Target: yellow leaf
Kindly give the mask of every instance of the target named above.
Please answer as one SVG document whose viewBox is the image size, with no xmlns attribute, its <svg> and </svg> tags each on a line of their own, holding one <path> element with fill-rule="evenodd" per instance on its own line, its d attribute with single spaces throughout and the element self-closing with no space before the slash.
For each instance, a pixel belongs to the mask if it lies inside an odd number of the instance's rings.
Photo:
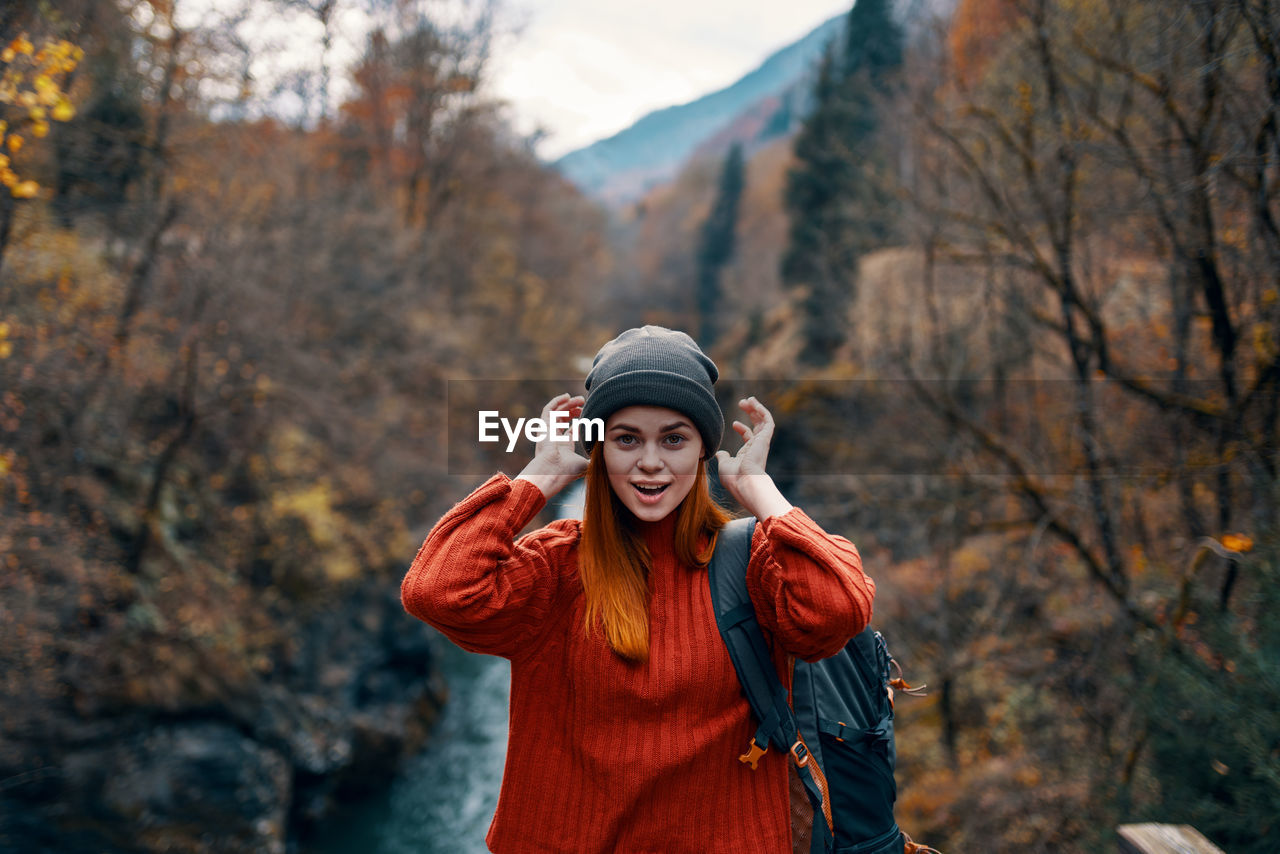
<svg viewBox="0 0 1280 854">
<path fill-rule="evenodd" d="M 0 54 L 0 62 L 7 64 L 12 63 L 16 55 L 16 54 L 12 47 L 6 47 Z"/>
<path fill-rule="evenodd" d="M 12 342 L 7 340 L 0 342 L 0 359 L 7 359 L 12 353 Z"/>
<path fill-rule="evenodd" d="M 18 152 L 21 148 L 24 141 L 22 137 L 16 134 L 10 136 L 8 139 L 8 146 L 10 151 L 14 153 Z"/>
<path fill-rule="evenodd" d="M 28 199 L 37 196 L 39 189 L 39 184 L 33 180 L 27 180 L 19 183 L 11 188 L 11 194 L 16 198 L 24 198 Z"/>
<path fill-rule="evenodd" d="M 38 138 L 42 138 L 46 136 L 49 130 L 49 126 L 48 122 L 41 120 L 37 120 L 32 127 L 32 134 Z"/>
<path fill-rule="evenodd" d="M 27 39 L 25 35 L 21 35 L 10 44 L 17 52 L 30 55 L 34 52 L 34 45 Z"/>
<path fill-rule="evenodd" d="M 1221 540 L 1222 545 L 1226 548 L 1233 551 L 1241 553 L 1248 553 L 1253 547 L 1253 541 L 1249 536 L 1242 534 L 1237 534 L 1233 533 L 1224 535 Z"/>
<path fill-rule="evenodd" d="M 51 116 L 55 121 L 66 122 L 75 116 L 75 109 L 68 100 L 62 97 L 52 109 Z"/>
</svg>

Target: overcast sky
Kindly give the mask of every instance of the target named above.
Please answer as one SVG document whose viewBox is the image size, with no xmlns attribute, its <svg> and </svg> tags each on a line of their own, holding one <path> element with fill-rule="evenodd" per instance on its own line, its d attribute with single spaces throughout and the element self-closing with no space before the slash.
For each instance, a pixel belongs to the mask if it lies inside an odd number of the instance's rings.
<svg viewBox="0 0 1280 854">
<path fill-rule="evenodd" d="M 733 83 L 776 50 L 795 41 L 834 15 L 848 12 L 851 0 L 504 0 L 499 0 L 488 84 L 492 94 L 510 103 L 509 115 L 519 131 L 528 134 L 541 127 L 547 133 L 537 151 L 547 160 L 616 133 L 653 109 L 684 103 Z M 320 24 L 301 11 L 290 12 L 281 0 L 178 0 L 179 25 L 216 25 L 218 18 L 248 7 L 248 14 L 237 30 L 254 49 L 253 76 L 263 110 L 294 118 L 302 111 L 303 99 L 289 91 L 289 83 L 301 74 L 314 76 L 319 66 Z M 339 0 L 329 64 L 334 71 L 329 103 L 336 104 L 350 91 L 347 72 L 364 47 L 370 25 L 367 0 Z M 437 15 L 477 8 L 477 0 L 423 0 Z"/>
<path fill-rule="evenodd" d="M 494 93 L 510 102 L 518 129 L 528 133 L 540 126 L 548 132 L 538 152 L 549 159 L 617 132 L 655 108 L 684 103 L 734 82 L 774 51 L 799 39 L 824 21 L 851 8 L 850 0 L 607 0 L 504 0 L 509 27 L 523 25 L 517 34 L 502 37 L 495 46 L 491 82 Z"/>
</svg>

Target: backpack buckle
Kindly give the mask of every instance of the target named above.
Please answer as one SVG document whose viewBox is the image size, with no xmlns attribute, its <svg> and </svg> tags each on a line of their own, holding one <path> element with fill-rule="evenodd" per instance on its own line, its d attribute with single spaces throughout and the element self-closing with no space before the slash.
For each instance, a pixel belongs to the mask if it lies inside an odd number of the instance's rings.
<svg viewBox="0 0 1280 854">
<path fill-rule="evenodd" d="M 798 740 L 791 747 L 790 752 L 793 757 L 798 768 L 804 768 L 808 763 L 810 756 L 808 749 L 802 740 Z"/>
<path fill-rule="evenodd" d="M 767 742 L 765 747 L 760 747 L 753 736 L 748 752 L 739 756 L 739 761 L 750 766 L 753 771 L 756 770 L 758 761 L 767 751 Z"/>
</svg>

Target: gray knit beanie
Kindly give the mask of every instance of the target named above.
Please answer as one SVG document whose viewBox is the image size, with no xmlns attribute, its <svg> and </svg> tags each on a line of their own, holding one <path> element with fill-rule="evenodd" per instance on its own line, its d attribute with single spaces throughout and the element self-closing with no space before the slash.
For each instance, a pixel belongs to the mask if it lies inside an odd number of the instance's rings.
<svg viewBox="0 0 1280 854">
<path fill-rule="evenodd" d="M 652 405 L 673 409 L 690 417 L 703 439 L 703 458 L 710 458 L 719 448 L 724 428 L 724 416 L 712 389 L 718 377 L 718 368 L 687 334 L 658 326 L 647 325 L 625 331 L 600 349 L 585 382 L 587 394 L 581 417 L 606 419 L 617 410 L 634 405 Z M 583 442 L 589 455 L 595 442 Z"/>
</svg>

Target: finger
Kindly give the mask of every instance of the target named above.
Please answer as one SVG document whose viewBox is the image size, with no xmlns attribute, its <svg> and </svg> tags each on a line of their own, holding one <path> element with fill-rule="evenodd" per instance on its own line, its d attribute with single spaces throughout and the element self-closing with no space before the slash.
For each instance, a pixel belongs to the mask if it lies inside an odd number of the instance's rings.
<svg viewBox="0 0 1280 854">
<path fill-rule="evenodd" d="M 581 411 L 585 404 L 585 400 L 580 396 L 570 396 L 569 393 L 562 393 L 548 402 L 543 411 L 544 420 L 551 412 L 558 411 L 567 411 L 572 416 L 580 415 Z"/>
<path fill-rule="evenodd" d="M 751 413 L 756 435 L 770 438 L 776 425 L 771 412 L 754 397 L 750 399 L 752 403 Z"/>
<path fill-rule="evenodd" d="M 580 396 L 576 398 L 566 392 L 557 395 L 548 401 L 541 414 L 541 419 L 545 425 L 553 421 L 552 414 L 558 412 L 567 412 L 571 421 L 581 410 L 581 406 L 574 407 L 575 400 L 581 400 Z M 557 453 L 558 448 L 570 442 L 562 436 L 562 431 L 554 430 L 542 440 L 534 441 L 535 454 L 541 453 L 548 454 Z"/>
<path fill-rule="evenodd" d="M 752 396 L 744 401 L 740 407 L 749 414 L 754 424 L 768 423 L 772 422 L 772 416 L 768 409 L 761 404 L 756 397 Z"/>
<path fill-rule="evenodd" d="M 732 424 L 733 429 L 745 440 L 749 440 L 753 435 L 752 429 L 742 422 L 738 421 L 734 421 Z"/>
<path fill-rule="evenodd" d="M 562 393 L 552 398 L 547 402 L 542 411 L 545 419 L 546 414 L 558 408 L 562 403 L 564 399 L 568 398 L 568 393 Z"/>
</svg>

